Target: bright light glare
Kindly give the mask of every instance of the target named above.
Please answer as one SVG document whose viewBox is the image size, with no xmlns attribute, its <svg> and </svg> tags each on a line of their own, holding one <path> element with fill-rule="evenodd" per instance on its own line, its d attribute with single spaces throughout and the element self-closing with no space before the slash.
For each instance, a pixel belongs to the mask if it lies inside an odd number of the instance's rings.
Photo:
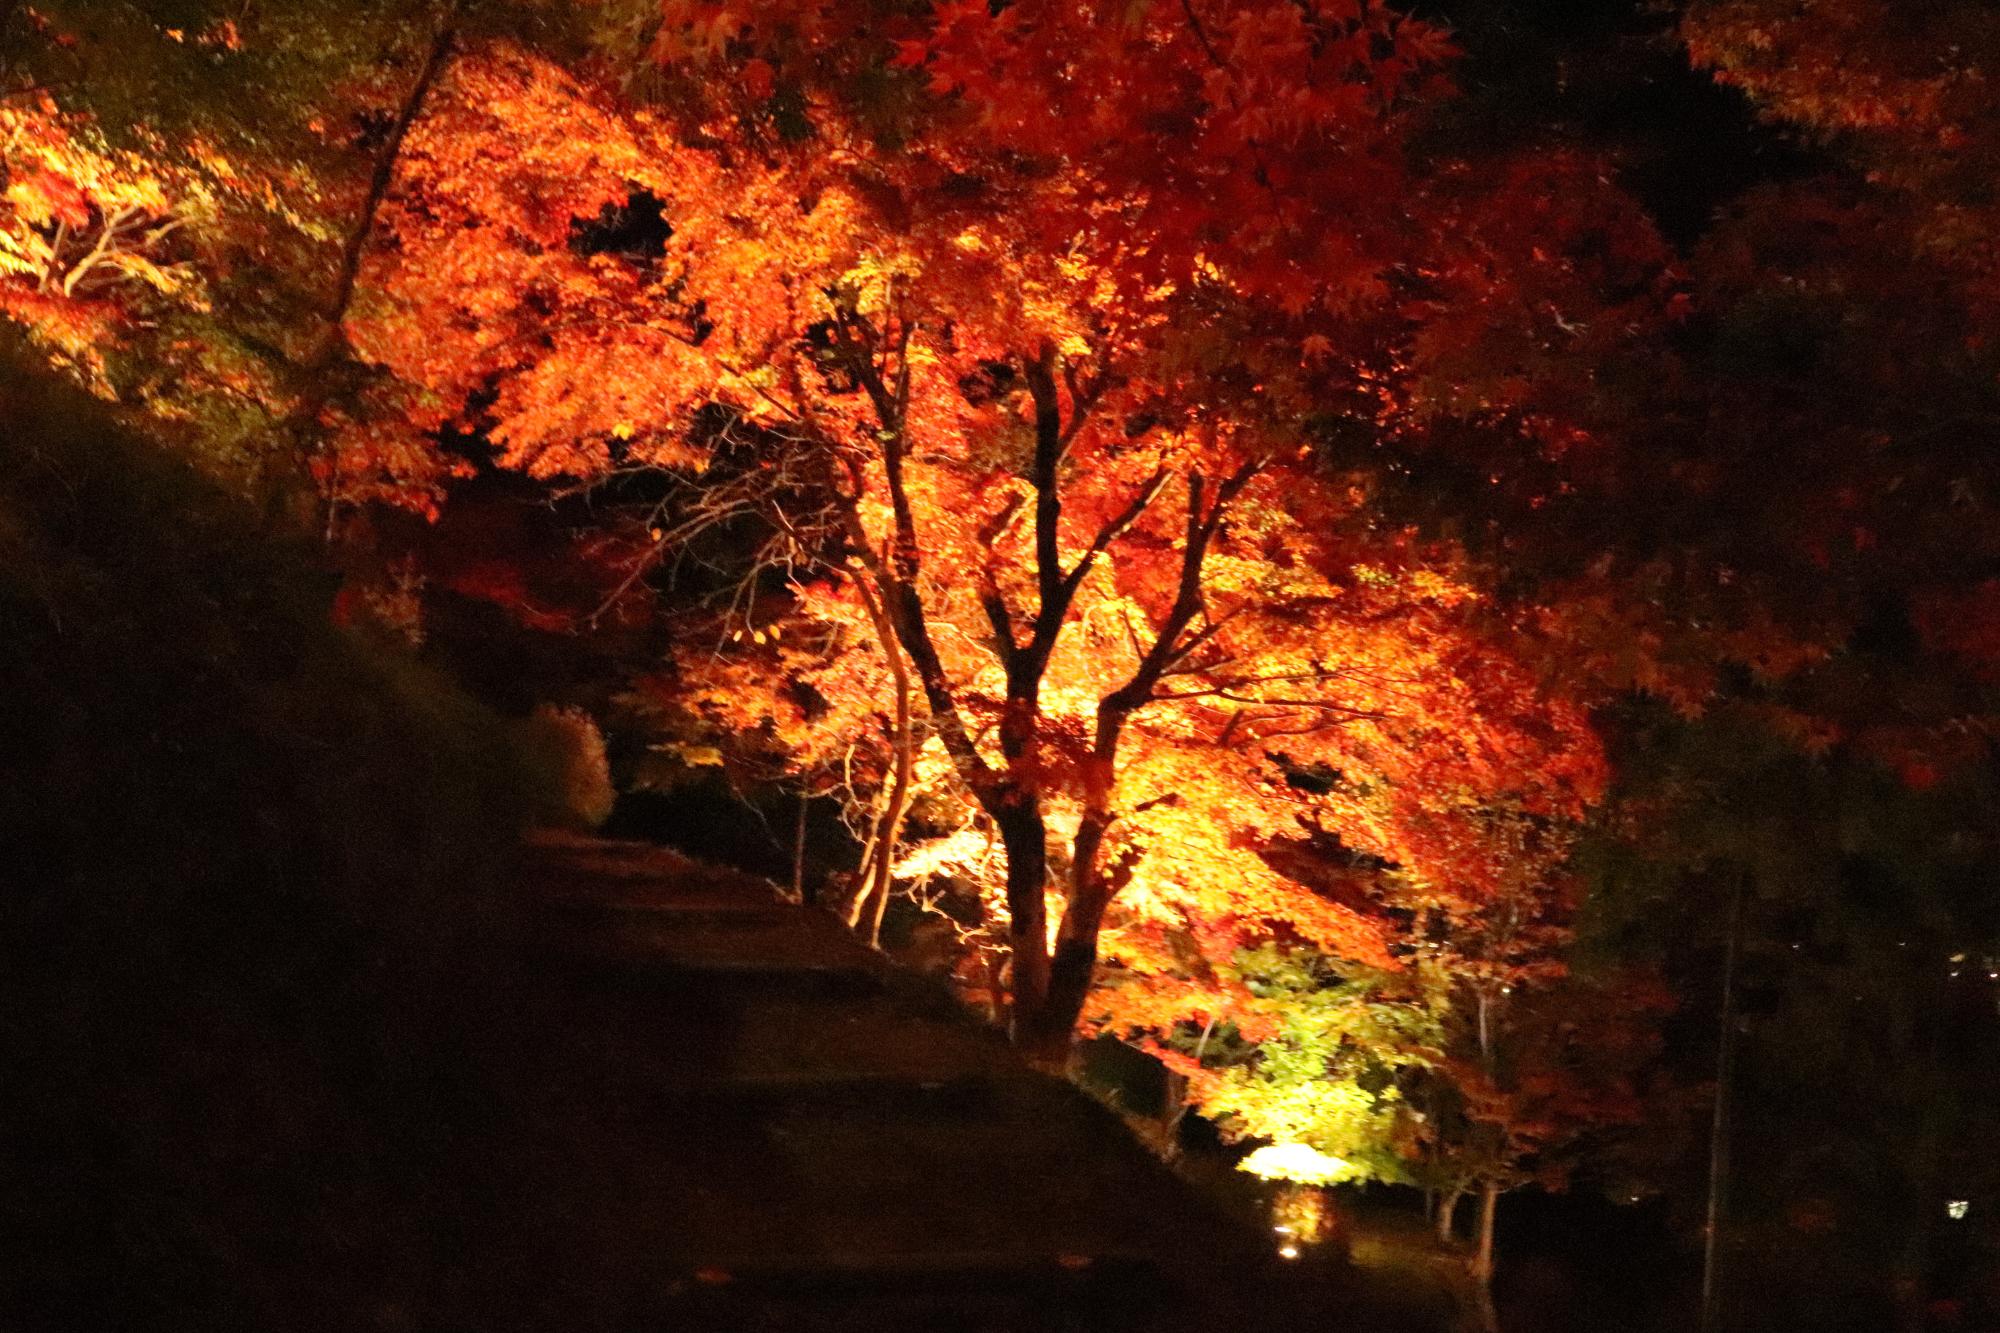
<svg viewBox="0 0 2000 1333">
<path fill-rule="evenodd" d="M 1969 1212 L 1969 1201 L 1963 1200 L 1953 1200 L 1946 1203 L 1946 1210 L 1949 1218 L 1953 1220 L 1963 1220 Z"/>
<path fill-rule="evenodd" d="M 1284 1259 L 1293 1260 L 1298 1259 L 1300 1252 L 1299 1247 L 1295 1244 L 1288 1242 L 1279 1248 L 1278 1252 Z"/>
<path fill-rule="evenodd" d="M 1243 1159 L 1238 1168 L 1264 1179 L 1281 1179 L 1307 1184 L 1331 1184 L 1350 1178 L 1354 1173 L 1353 1165 L 1345 1159 L 1323 1153 L 1303 1143 L 1281 1143 L 1258 1148 Z"/>
</svg>

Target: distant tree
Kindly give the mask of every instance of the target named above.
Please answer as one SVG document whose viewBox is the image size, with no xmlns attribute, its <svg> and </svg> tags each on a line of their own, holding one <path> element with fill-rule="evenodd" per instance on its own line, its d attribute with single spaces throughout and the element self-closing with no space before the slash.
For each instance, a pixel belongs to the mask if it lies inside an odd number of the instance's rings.
<svg viewBox="0 0 2000 1333">
<path fill-rule="evenodd" d="M 1436 1198 L 1438 1237 L 1451 1244 L 1461 1200 L 1474 1195 L 1482 1202 L 1468 1269 L 1489 1316 L 1498 1199 L 1521 1185 L 1563 1188 L 1580 1165 L 1601 1169 L 1613 1161 L 1620 1138 L 1652 1116 L 1678 1109 L 1654 1088 L 1658 1017 L 1668 1009 L 1668 994 L 1645 970 L 1575 971 L 1569 964 L 1571 897 L 1533 876 L 1561 864 L 1562 846 L 1517 846 L 1507 863 L 1514 881 L 1473 901 L 1447 902 L 1386 876 L 1388 901 L 1403 903 L 1402 928 L 1391 936 L 1392 965 L 1358 963 L 1283 944 L 1239 952 L 1224 967 L 1241 985 L 1210 1024 L 1156 1029 L 1143 1043 L 1186 1078 L 1191 1102 L 1233 1138 L 1271 1141 L 1242 1164 L 1261 1175 L 1313 1184 L 1377 1180 L 1419 1185 Z"/>
</svg>

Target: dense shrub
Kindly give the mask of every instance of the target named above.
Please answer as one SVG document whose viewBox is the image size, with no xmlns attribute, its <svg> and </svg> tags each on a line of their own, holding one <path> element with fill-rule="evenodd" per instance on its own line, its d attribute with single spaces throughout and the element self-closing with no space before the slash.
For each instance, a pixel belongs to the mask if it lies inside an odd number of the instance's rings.
<svg viewBox="0 0 2000 1333">
<path fill-rule="evenodd" d="M 609 819 L 617 794 L 611 780 L 604 735 L 590 715 L 580 708 L 540 704 L 521 725 L 522 747 L 537 781 L 532 785 L 541 796 L 534 812 L 537 822 L 551 827 L 582 832 L 595 831 Z"/>
</svg>

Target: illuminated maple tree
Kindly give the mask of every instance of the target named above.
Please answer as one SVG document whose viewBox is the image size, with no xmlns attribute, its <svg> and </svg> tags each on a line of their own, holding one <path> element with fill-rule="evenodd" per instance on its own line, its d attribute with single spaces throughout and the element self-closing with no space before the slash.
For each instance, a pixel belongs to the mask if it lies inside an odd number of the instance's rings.
<svg viewBox="0 0 2000 1333">
<path fill-rule="evenodd" d="M 1294 1179 L 1399 1178 L 1486 1203 L 1527 1179 L 1554 1181 L 1592 1129 L 1632 1116 L 1653 994 L 1568 973 L 1572 838 L 1607 782 L 1598 728 L 1627 744 L 1614 833 L 1691 901 L 1735 881 L 1752 936 L 1887 882 L 1934 921 L 1837 927 L 1900 963 L 1879 973 L 1921 997 L 1919 945 L 1964 962 L 1974 912 L 1926 881 L 1983 883 L 2000 648 L 1992 427 L 2000 421 L 1992 77 L 2000 27 L 1980 0 L 1692 0 L 1672 19 L 1690 57 L 1785 132 L 1786 161 L 1677 203 L 1699 226 L 1656 228 L 1657 192 L 1567 94 L 1569 35 L 1552 45 L 1554 108 L 1534 131 L 1464 132 L 1530 80 L 1484 68 L 1472 108 L 1440 111 L 1452 53 L 1440 27 L 1369 0 L 1010 0 L 486 0 L 40 0 L 0 7 L 0 311 L 55 361 L 314 533 L 349 577 L 335 614 L 422 641 L 427 613 L 452 599 L 545 636 L 576 677 L 619 675 L 657 753 L 688 767 L 838 805 L 853 838 L 848 918 L 878 941 L 894 891 L 952 918 L 961 980 L 1040 1059 L 1059 1060 L 1074 1032 L 1115 1035 L 1160 1057 L 1174 1090 Z M 1921 1048 L 1919 1015 L 1885 1004 L 1880 1066 L 1931 1058 L 1907 1102 L 1854 1098 L 1885 1124 L 1960 1083 Z M 1846 961 L 1797 986 L 1797 1007 L 1900 993 Z M 548 679 L 484 643 L 486 686 L 525 712 Z M 1457 7 L 1470 35 L 1514 22 L 1501 3 Z M 1919 1144 L 1907 1177 L 1934 1182 L 1942 1157 Z"/>
<path fill-rule="evenodd" d="M 1370 232 L 1309 224 L 1281 186 L 1309 169 L 1321 197 L 1352 197 L 1360 224 L 1382 220 L 1367 191 L 1387 179 L 1385 122 L 1426 65 L 1425 30 L 1371 9 L 1306 25 L 1291 6 L 1248 6 L 1204 19 L 1168 5 L 1115 24 L 1067 8 L 943 9 L 878 52 L 883 77 L 911 81 L 936 103 L 889 151 L 860 115 L 822 115 L 796 145 L 746 109 L 648 113 L 524 52 L 497 46 L 454 67 L 410 141 L 369 283 L 383 295 L 355 326 L 357 346 L 429 395 L 440 422 L 469 405 L 506 462 L 540 476 L 593 477 L 641 466 L 700 473 L 732 440 L 757 458 L 749 475 L 811 498 L 766 512 L 812 570 L 839 579 L 815 613 L 871 635 L 884 671 L 908 666 L 931 738 L 1003 847 L 1014 1027 L 1030 1048 L 1060 1052 L 1091 988 L 1104 915 L 1140 871 L 1237 903 L 1217 916 L 1284 918 L 1330 948 L 1380 954 L 1360 912 L 1293 886 L 1259 851 L 1297 826 L 1283 765 L 1342 774 L 1321 796 L 1354 844 L 1467 894 L 1492 872 L 1451 811 L 1498 793 L 1566 809 L 1590 787 L 1578 722 L 1534 713 L 1534 692 L 1448 623 L 1472 593 L 1396 537 L 1341 537 L 1354 503 L 1301 468 L 1281 370 L 1326 354 L 1332 330 L 1380 287 Z M 1010 97 L 1054 97 L 1097 62 L 1122 96 L 1037 146 L 972 66 L 1016 71 Z M 769 88 L 802 19 L 734 15 L 747 89 Z M 1218 209 L 1214 191 L 1233 184 L 1274 200 L 1272 214 Z M 1251 338 L 1238 311 L 1274 302 L 1279 338 Z M 1182 151 L 1132 143 L 1150 125 L 1196 140 Z M 831 45 L 836 53 L 884 35 L 863 25 Z M 846 685 L 833 699 L 905 697 Z M 598 237 L 637 235 L 629 254 Z"/>
</svg>

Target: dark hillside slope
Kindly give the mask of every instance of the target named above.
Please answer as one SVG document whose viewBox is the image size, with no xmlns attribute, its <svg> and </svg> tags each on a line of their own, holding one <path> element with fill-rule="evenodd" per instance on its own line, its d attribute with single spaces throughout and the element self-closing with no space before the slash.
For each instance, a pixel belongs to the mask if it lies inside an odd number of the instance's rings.
<svg viewBox="0 0 2000 1333">
<path fill-rule="evenodd" d="M 466 910 L 516 837 L 530 793 L 504 726 L 415 662 L 331 627 L 332 578 L 314 566 L 314 551 L 278 536 L 149 442 L 118 429 L 96 403 L 31 374 L 0 372 L 0 1140 L 0 1325 L 10 1328 L 352 1327 L 354 1307 L 416 1280 L 407 1257 L 424 1249 L 409 1211 L 385 1206 L 437 1117 L 427 1070 L 460 1026 L 453 1009 L 499 955 L 489 914 Z"/>
</svg>

